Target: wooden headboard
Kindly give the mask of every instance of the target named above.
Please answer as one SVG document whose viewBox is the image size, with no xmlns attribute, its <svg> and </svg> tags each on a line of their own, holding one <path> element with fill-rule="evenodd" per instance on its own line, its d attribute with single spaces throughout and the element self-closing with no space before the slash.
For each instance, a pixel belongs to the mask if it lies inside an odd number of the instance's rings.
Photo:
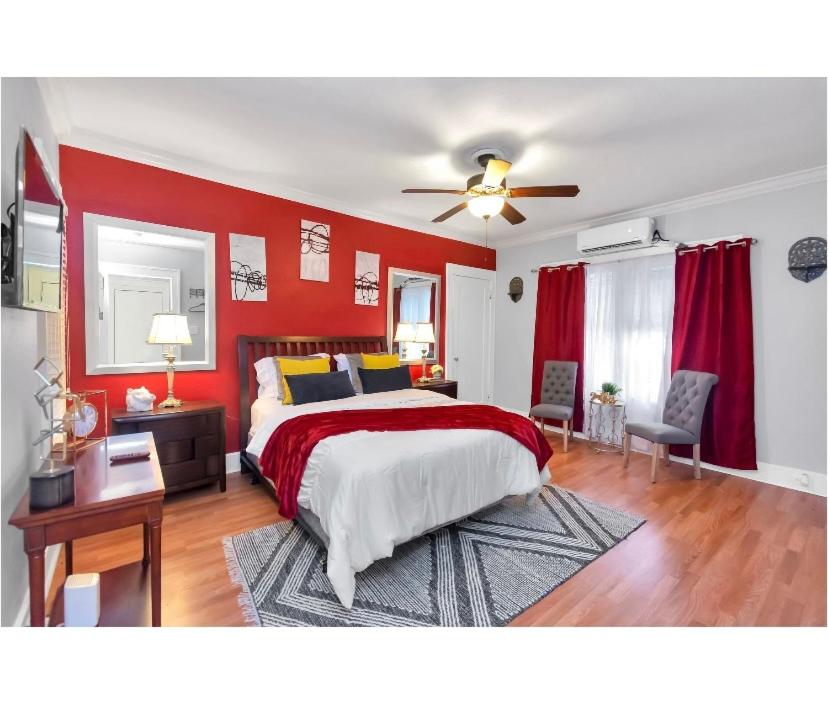
<svg viewBox="0 0 828 706">
<path fill-rule="evenodd" d="M 247 446 L 251 419 L 251 406 L 257 397 L 257 385 L 254 363 L 263 357 L 281 355 L 287 356 L 300 355 L 311 355 L 317 353 L 327 353 L 332 356 L 341 353 L 380 353 L 386 348 L 386 336 L 281 336 L 267 337 L 238 335 L 238 350 L 240 397 L 239 438 L 242 455 Z"/>
</svg>

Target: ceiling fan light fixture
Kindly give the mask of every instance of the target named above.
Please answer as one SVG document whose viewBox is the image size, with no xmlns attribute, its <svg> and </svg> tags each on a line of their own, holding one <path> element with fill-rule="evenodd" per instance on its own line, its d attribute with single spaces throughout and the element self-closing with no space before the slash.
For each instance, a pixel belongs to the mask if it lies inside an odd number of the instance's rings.
<svg viewBox="0 0 828 706">
<path fill-rule="evenodd" d="M 486 218 L 498 215 L 504 206 L 505 200 L 502 196 L 496 195 L 483 195 L 472 198 L 468 202 L 468 208 L 474 216 L 481 218 Z"/>
</svg>

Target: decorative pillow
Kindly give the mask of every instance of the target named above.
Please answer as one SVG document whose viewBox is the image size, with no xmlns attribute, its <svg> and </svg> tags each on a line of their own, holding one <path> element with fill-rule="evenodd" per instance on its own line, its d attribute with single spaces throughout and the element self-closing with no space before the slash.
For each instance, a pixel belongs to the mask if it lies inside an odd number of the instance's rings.
<svg viewBox="0 0 828 706">
<path fill-rule="evenodd" d="M 411 377 L 408 366 L 402 366 L 400 367 L 379 369 L 359 368 L 358 372 L 362 382 L 363 391 L 366 394 L 412 388 L 412 384 Z"/>
<path fill-rule="evenodd" d="M 278 399 L 282 399 L 283 386 L 282 379 L 282 374 L 280 368 L 276 362 L 276 358 L 272 356 L 268 356 L 255 362 L 254 366 L 256 373 L 258 385 L 258 397 L 268 397 Z M 307 360 L 319 358 L 330 358 L 329 354 L 325 353 L 319 353 L 308 356 L 281 356 L 288 359 L 303 360 Z"/>
<path fill-rule="evenodd" d="M 291 393 L 295 405 L 339 399 L 356 396 L 347 371 L 337 371 L 339 372 L 315 373 L 299 375 L 292 375 L 288 374 L 284 376 L 285 382 Z"/>
<path fill-rule="evenodd" d="M 311 358 L 303 360 L 281 357 L 277 357 L 276 360 L 283 376 L 308 374 L 313 373 L 330 373 L 330 364 L 328 358 Z M 283 396 L 282 400 L 283 404 L 288 405 L 293 403 L 290 387 L 283 383 Z"/>
<path fill-rule="evenodd" d="M 346 354 L 342 353 L 334 356 L 338 371 L 347 371 L 352 385 L 357 395 L 363 393 L 361 380 L 358 374 L 358 369 L 362 364 L 362 353 L 352 353 Z"/>
<path fill-rule="evenodd" d="M 360 367 L 368 369 L 385 369 L 399 367 L 399 354 L 384 354 L 361 354 L 362 360 L 362 364 Z"/>
</svg>

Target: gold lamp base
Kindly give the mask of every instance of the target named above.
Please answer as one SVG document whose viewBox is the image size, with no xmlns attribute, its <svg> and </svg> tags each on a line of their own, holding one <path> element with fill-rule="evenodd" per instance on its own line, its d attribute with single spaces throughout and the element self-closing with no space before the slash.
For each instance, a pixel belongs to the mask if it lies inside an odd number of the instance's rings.
<svg viewBox="0 0 828 706">
<path fill-rule="evenodd" d="M 175 356 L 171 346 L 164 355 L 167 362 L 167 376 L 168 390 L 166 399 L 158 404 L 158 408 L 174 408 L 183 406 L 183 401 L 179 399 L 175 398 L 173 390 L 174 374 L 175 370 L 174 366 Z"/>
<path fill-rule="evenodd" d="M 158 408 L 171 408 L 180 407 L 184 404 L 182 400 L 171 397 L 167 397 L 165 400 L 158 404 Z"/>
</svg>

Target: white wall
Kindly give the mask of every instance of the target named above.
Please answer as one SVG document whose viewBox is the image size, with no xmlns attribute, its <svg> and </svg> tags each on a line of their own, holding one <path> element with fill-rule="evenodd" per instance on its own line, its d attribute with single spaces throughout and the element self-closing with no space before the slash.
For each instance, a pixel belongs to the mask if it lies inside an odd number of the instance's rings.
<svg viewBox="0 0 828 706">
<path fill-rule="evenodd" d="M 826 294 L 827 274 L 808 285 L 793 279 L 787 271 L 787 250 L 796 240 L 808 236 L 826 236 L 826 186 L 825 181 L 659 217 L 653 213 L 662 236 L 670 240 L 687 241 L 739 234 L 750 235 L 759 239 L 751 255 L 755 354 L 757 459 L 761 462 L 826 474 Z M 521 410 L 529 410 L 537 277 L 531 270 L 544 263 L 577 257 L 574 234 L 529 245 L 498 249 L 497 262 L 495 403 Z M 523 299 L 515 305 L 506 295 L 510 278 L 521 275 L 525 284 Z"/>
<path fill-rule="evenodd" d="M 22 533 L 6 524 L 27 486 L 27 477 L 37 463 L 37 454 L 31 443 L 40 428 L 42 416 L 32 397 L 36 387 L 32 367 L 46 351 L 46 314 L 3 307 L 0 316 L 2 327 L 2 356 L 0 360 L 0 374 L 2 382 L 2 478 L 2 513 L 0 533 L 2 541 L 2 610 L 0 621 L 4 627 L 13 624 L 27 591 L 27 564 L 22 544 Z M 14 199 L 15 155 L 20 125 L 24 125 L 37 138 L 41 138 L 45 156 L 57 174 L 58 160 L 57 142 L 48 120 L 39 90 L 34 79 L 3 78 L 0 82 L 2 109 L 0 152 L 1 196 L 2 212 Z"/>
</svg>

